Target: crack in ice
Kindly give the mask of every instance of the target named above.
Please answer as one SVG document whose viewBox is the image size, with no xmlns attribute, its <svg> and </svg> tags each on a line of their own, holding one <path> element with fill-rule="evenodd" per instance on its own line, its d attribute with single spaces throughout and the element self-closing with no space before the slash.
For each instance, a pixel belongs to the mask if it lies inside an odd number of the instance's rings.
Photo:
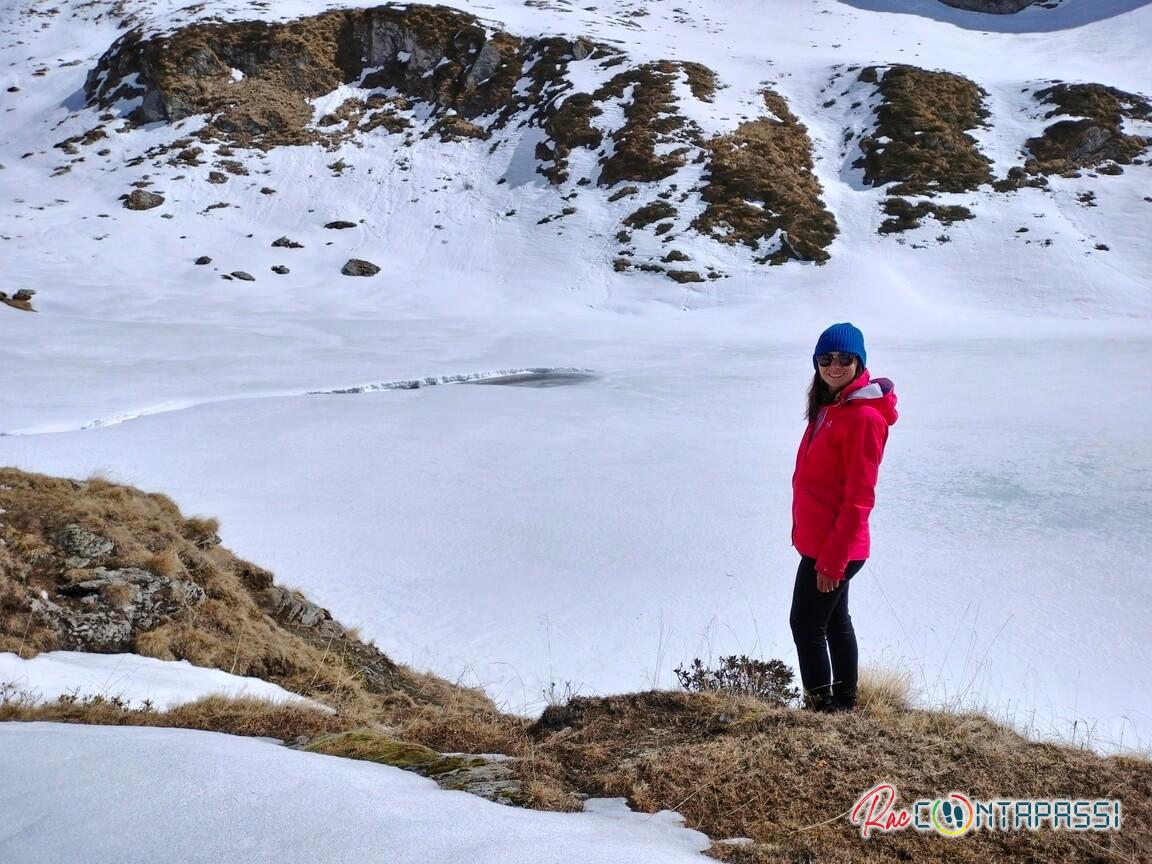
<svg viewBox="0 0 1152 864">
<path fill-rule="evenodd" d="M 432 386 L 461 383 L 545 387 L 588 382 L 598 377 L 593 370 L 574 367 L 527 367 L 379 382 L 350 387 L 309 391 L 291 391 L 200 400 L 171 401 L 147 408 L 103 418 L 98 418 L 79 425 L 61 424 L 6 431 L 0 431 L 0 437 L 15 437 L 85 431 L 104 428 L 154 415 L 184 410 L 210 404 L 248 399 L 287 398 L 311 396 L 358 394 L 384 391 L 421 389 Z"/>
</svg>

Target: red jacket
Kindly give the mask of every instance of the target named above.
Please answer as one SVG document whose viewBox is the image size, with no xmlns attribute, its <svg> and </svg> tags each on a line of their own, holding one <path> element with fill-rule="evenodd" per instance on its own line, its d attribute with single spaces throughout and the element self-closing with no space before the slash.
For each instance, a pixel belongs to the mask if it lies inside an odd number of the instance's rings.
<svg viewBox="0 0 1152 864">
<path fill-rule="evenodd" d="M 816 558 L 816 570 L 834 579 L 842 579 L 848 561 L 867 559 L 870 549 L 868 518 L 875 501 L 874 493 L 889 427 L 897 421 L 896 397 L 891 380 L 882 378 L 872 381 L 865 369 L 807 428 L 799 447 L 793 481 L 793 520 L 792 543 L 801 555 Z"/>
</svg>

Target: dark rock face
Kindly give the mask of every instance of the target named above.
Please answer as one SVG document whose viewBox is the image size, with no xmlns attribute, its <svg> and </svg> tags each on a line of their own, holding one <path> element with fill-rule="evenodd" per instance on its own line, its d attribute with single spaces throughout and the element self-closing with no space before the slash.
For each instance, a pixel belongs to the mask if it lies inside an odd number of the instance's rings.
<svg viewBox="0 0 1152 864">
<path fill-rule="evenodd" d="M 349 259 L 341 270 L 342 274 L 348 276 L 373 276 L 380 272 L 380 267 L 370 262 L 360 259 Z"/>
<path fill-rule="evenodd" d="M 335 220 L 324 225 L 325 229 L 339 230 L 348 229 L 357 227 L 356 223 L 343 220 Z"/>
<path fill-rule="evenodd" d="M 195 260 L 194 264 L 201 266 L 210 264 L 212 261 L 211 257 L 207 256 L 200 256 Z"/>
<path fill-rule="evenodd" d="M 995 14 L 1012 14 L 1018 12 L 1027 7 L 1036 4 L 1040 0 L 940 0 L 943 4 L 960 9 Z"/>
<path fill-rule="evenodd" d="M 59 634 L 61 649 L 108 652 L 132 651 L 135 634 L 157 627 L 165 621 L 202 603 L 206 595 L 201 587 L 190 581 L 166 577 L 138 568 L 111 569 L 100 568 L 74 570 L 70 582 L 59 589 L 57 600 L 33 597 L 31 603 L 34 614 L 52 624 Z M 105 547 L 96 536 L 80 530 L 69 539 L 73 551 L 94 552 Z"/>
<path fill-rule="evenodd" d="M 145 210 L 152 209 L 161 205 L 165 202 L 165 198 L 161 195 L 141 189 L 137 189 L 130 193 L 124 201 L 124 208 L 131 210 Z"/>
</svg>

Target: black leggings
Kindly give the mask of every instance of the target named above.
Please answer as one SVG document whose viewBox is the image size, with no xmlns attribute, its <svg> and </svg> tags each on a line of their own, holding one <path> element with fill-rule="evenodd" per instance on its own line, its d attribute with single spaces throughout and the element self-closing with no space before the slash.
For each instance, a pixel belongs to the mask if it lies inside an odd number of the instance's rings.
<svg viewBox="0 0 1152 864">
<path fill-rule="evenodd" d="M 845 577 L 833 591 L 825 593 L 818 591 L 814 557 L 802 557 L 797 573 L 790 616 L 790 623 L 797 651 L 802 682 L 809 705 L 822 710 L 851 709 L 856 703 L 858 652 L 856 637 L 848 608 L 849 580 L 865 565 L 863 560 L 849 562 L 845 571 Z"/>
</svg>

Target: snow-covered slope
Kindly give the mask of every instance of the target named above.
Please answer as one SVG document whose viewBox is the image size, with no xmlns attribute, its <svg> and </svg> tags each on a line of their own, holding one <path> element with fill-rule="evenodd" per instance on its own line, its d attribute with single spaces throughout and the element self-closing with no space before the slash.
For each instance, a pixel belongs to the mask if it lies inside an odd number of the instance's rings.
<svg viewBox="0 0 1152 864">
<path fill-rule="evenodd" d="M 385 860 L 395 862 L 592 862 L 612 864 L 694 862 L 709 844 L 706 835 L 684 828 L 674 813 L 632 814 L 622 799 L 592 800 L 581 814 L 542 813 L 494 804 L 464 792 L 442 792 L 434 782 L 389 766 L 294 751 L 265 741 L 187 730 L 8 723 L 0 725 L 0 767 L 6 780 L 0 795 L 5 814 L 0 843 L 9 860 L 35 864 L 69 860 L 139 862 L 162 859 L 192 863 L 234 860 L 291 862 Z"/>
<path fill-rule="evenodd" d="M 248 170 L 210 183 L 211 165 L 168 164 L 176 151 L 133 162 L 197 131 L 205 117 L 129 128 L 116 107 L 108 138 L 66 149 L 52 146 L 94 128 L 104 108 L 84 106 L 84 78 L 128 23 L 164 33 L 195 19 L 286 19 L 332 7 L 322 4 L 6 3 L 0 14 L 0 290 L 37 289 L 35 315 L 1 307 L 0 461 L 54 474 L 98 471 L 173 495 L 186 510 L 220 515 L 225 543 L 303 589 L 397 658 L 484 686 L 513 709 L 532 710 L 552 681 L 591 693 L 671 684 L 671 668 L 696 656 L 740 651 L 792 659 L 786 612 L 795 560 L 787 541 L 790 468 L 815 335 L 831 321 L 854 320 L 869 337 L 870 366 L 895 380 L 902 399 L 873 520 L 875 551 L 852 596 L 865 659 L 907 666 L 928 700 L 983 704 L 1036 730 L 1109 746 L 1148 742 L 1152 721 L 1147 674 L 1123 661 L 1146 654 L 1151 466 L 1145 431 L 1152 416 L 1135 359 L 1149 351 L 1148 166 L 1128 165 L 1119 176 L 1050 177 L 1048 187 L 947 193 L 939 202 L 970 207 L 976 219 L 882 236 L 884 190 L 864 185 L 856 143 L 873 125 L 871 91 L 850 81 L 849 67 L 905 63 L 962 74 L 987 91 L 988 125 L 972 131 L 998 179 L 1023 161 L 1019 149 L 1050 122 L 1032 94 L 1055 78 L 1152 93 L 1145 54 L 1152 8 L 1134 2 L 1073 0 L 1004 17 L 962 12 L 928 0 L 619 2 L 594 6 L 500 1 L 459 7 L 520 36 L 585 36 L 626 51 L 630 64 L 665 59 L 705 63 L 721 83 L 713 102 L 680 100 L 707 135 L 764 115 L 763 88 L 777 91 L 807 128 L 823 199 L 840 227 L 826 263 L 756 264 L 754 252 L 695 234 L 678 220 L 675 247 L 722 278 L 679 285 L 660 273 L 613 270 L 621 219 L 658 195 L 655 185 L 617 202 L 592 182 L 595 155 L 574 150 L 572 177 L 557 187 L 536 171 L 539 132 L 528 125 L 485 141 L 370 135 L 333 144 L 220 153 Z M 587 370 L 583 377 L 542 377 L 563 387 L 444 386 L 338 394 L 330 391 L 440 376 L 469 377 L 531 368 Z M 163 206 L 138 212 L 120 206 L 136 182 L 165 195 Z M 576 89 L 595 87 L 609 69 L 570 66 Z M 382 266 L 372 279 L 339 274 L 349 257 Z M 660 236 L 636 231 L 637 258 L 662 253 Z M 345 89 L 315 100 L 317 119 L 350 95 Z M 284 235 L 304 248 L 270 245 Z M 255 281 L 219 278 L 243 270 Z"/>
<path fill-rule="evenodd" d="M 43 653 L 31 659 L 23 659 L 11 653 L 0 653 L 0 681 L 12 688 L 9 698 L 22 700 L 30 703 L 54 701 L 62 696 L 79 699 L 98 697 L 123 703 L 126 707 L 139 708 L 146 705 L 161 711 L 211 695 L 235 698 L 245 697 L 325 708 L 320 703 L 303 698 L 267 681 L 234 675 L 218 670 L 193 666 L 185 661 L 164 661 L 132 654 L 101 655 L 67 651 Z"/>
</svg>

